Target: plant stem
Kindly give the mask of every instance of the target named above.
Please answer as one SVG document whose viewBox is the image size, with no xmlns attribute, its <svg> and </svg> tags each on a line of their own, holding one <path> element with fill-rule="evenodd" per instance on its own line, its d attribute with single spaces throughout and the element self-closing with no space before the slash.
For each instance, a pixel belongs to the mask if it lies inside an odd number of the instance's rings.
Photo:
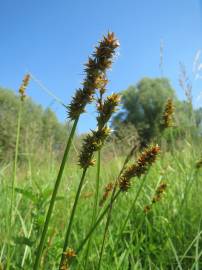
<svg viewBox="0 0 202 270">
<path fill-rule="evenodd" d="M 86 243 L 93 233 L 104 217 L 105 215 L 108 211 L 110 207 L 110 202 L 105 209 L 101 214 L 97 220 L 94 224 L 92 228 L 91 228 L 89 232 L 81 243 L 77 250 L 76 249 L 76 254 L 78 254 L 82 249 Z M 119 189 L 115 195 L 113 199 L 113 203 L 116 200 L 119 195 L 121 191 Z"/>
<path fill-rule="evenodd" d="M 94 225 L 96 218 L 97 214 L 98 200 L 99 191 L 100 181 L 100 176 L 101 158 L 101 154 L 100 150 L 98 151 L 97 166 L 96 182 L 95 185 L 96 189 L 94 201 L 93 212 L 92 216 L 92 220 L 90 228 Z M 88 244 L 85 256 L 85 259 L 84 270 L 87 268 L 88 261 L 88 257 L 92 238 L 90 237 L 88 241 Z"/>
<path fill-rule="evenodd" d="M 68 227 L 66 233 L 65 239 L 63 247 L 63 252 L 61 258 L 59 269 L 61 269 L 62 266 L 65 258 L 64 252 L 65 252 L 67 248 L 69 243 L 69 239 L 73 222 L 74 217 L 80 195 L 83 184 L 85 177 L 87 169 L 86 167 L 85 169 L 83 169 L 82 177 L 81 178 L 76 195 L 74 203 L 70 217 L 70 220 L 68 217 L 69 222 Z"/>
<path fill-rule="evenodd" d="M 126 226 L 132 212 L 134 208 L 138 198 L 143 187 L 147 177 L 148 173 L 144 176 L 144 177 L 139 188 L 133 201 L 130 209 L 127 216 L 124 221 L 120 231 L 119 230 L 119 234 L 114 246 L 115 248 L 117 244 L 118 244 L 124 230 Z"/>
<path fill-rule="evenodd" d="M 108 229 L 112 213 L 112 209 L 115 195 L 116 194 L 117 184 L 122 173 L 126 167 L 126 166 L 133 155 L 135 150 L 136 150 L 137 146 L 138 145 L 134 145 L 130 152 L 129 153 L 126 157 L 121 170 L 115 182 L 112 193 L 109 208 L 109 210 L 105 227 L 105 231 L 104 232 L 102 244 L 100 254 L 98 266 L 98 270 L 99 270 L 101 266 L 101 262 L 104 249 L 105 242 Z"/>
<path fill-rule="evenodd" d="M 11 201 L 9 218 L 8 227 L 8 233 L 10 239 L 11 237 L 11 231 L 13 214 L 14 198 L 15 187 L 16 181 L 17 163 L 18 160 L 19 146 L 20 131 L 22 112 L 22 101 L 20 101 L 19 108 L 17 124 L 16 142 L 15 147 L 15 153 L 13 171 L 13 175 L 11 189 Z M 6 270 L 8 270 L 10 267 L 10 252 L 11 252 L 10 248 L 10 244 L 8 244 L 7 259 L 7 263 Z"/>
<path fill-rule="evenodd" d="M 33 269 L 36 270 L 39 268 L 40 260 L 41 258 L 47 232 L 50 220 L 53 210 L 58 190 L 62 177 L 64 169 L 68 156 L 72 142 L 76 129 L 78 123 L 79 117 L 74 121 L 71 131 L 71 132 L 68 139 L 65 151 L 63 157 L 60 167 L 59 171 L 55 184 L 52 195 L 45 221 L 43 230 L 38 248 L 34 266 Z"/>
</svg>

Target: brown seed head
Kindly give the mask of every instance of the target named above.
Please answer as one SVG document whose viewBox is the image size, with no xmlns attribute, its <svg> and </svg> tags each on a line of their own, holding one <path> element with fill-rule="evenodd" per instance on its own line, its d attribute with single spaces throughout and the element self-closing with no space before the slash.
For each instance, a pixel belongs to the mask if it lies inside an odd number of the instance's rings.
<svg viewBox="0 0 202 270">
<path fill-rule="evenodd" d="M 167 187 L 167 184 L 165 183 L 161 183 L 157 189 L 155 193 L 155 195 L 152 200 L 152 203 L 155 203 L 161 200 L 162 196 L 165 191 Z"/>
<path fill-rule="evenodd" d="M 60 268 L 60 270 L 68 270 L 70 269 L 68 264 L 70 259 L 76 256 L 76 254 L 74 250 L 70 248 L 68 248 L 63 254 L 63 260 L 62 264 Z"/>
<path fill-rule="evenodd" d="M 108 136 L 110 133 L 110 129 L 107 127 L 105 127 L 100 130 L 95 131 L 91 131 L 91 134 L 88 134 L 84 140 L 81 152 L 79 158 L 79 164 L 83 169 L 93 165 L 95 164 L 95 160 L 93 158 L 94 152 L 98 151 L 103 145 L 105 140 Z"/>
<path fill-rule="evenodd" d="M 26 96 L 25 91 L 27 87 L 30 80 L 30 75 L 28 74 L 26 74 L 19 89 L 19 93 L 21 98 L 21 101 L 25 101 L 24 100 Z"/>
<path fill-rule="evenodd" d="M 148 169 L 150 165 L 152 165 L 155 161 L 159 152 L 160 152 L 160 147 L 157 145 L 153 146 L 148 148 L 141 154 L 136 163 L 130 166 L 125 169 L 120 177 L 119 186 L 120 184 L 120 189 L 123 191 L 127 191 L 130 186 L 130 181 L 132 177 L 139 177 L 144 174 L 145 174 Z"/>
<path fill-rule="evenodd" d="M 110 183 L 107 184 L 104 189 L 104 193 L 102 198 L 101 199 L 99 203 L 99 205 L 101 208 L 107 199 L 111 191 L 113 190 L 114 184 L 110 182 Z"/>
<path fill-rule="evenodd" d="M 68 115 L 71 120 L 75 120 L 81 113 L 85 112 L 85 108 L 87 104 L 92 102 L 96 89 L 99 89 L 101 81 L 102 79 L 102 89 L 104 89 L 103 82 L 105 83 L 103 78 L 104 78 L 107 69 L 111 66 L 114 54 L 115 54 L 115 50 L 119 45 L 119 44 L 113 33 L 108 33 L 108 35 L 103 37 L 103 40 L 99 42 L 99 45 L 95 48 L 95 52 L 93 54 L 89 59 L 87 64 L 85 64 L 85 70 L 86 76 L 83 83 L 83 88 L 76 91 L 75 95 L 72 100 L 72 101 L 68 107 Z"/>
<path fill-rule="evenodd" d="M 173 121 L 174 109 L 173 101 L 170 97 L 167 101 L 163 115 L 162 124 L 162 128 L 164 129 L 170 127 L 174 126 L 173 125 Z"/>
<path fill-rule="evenodd" d="M 160 201 L 162 198 L 163 194 L 167 188 L 167 184 L 165 183 L 161 183 L 156 190 L 155 193 L 154 197 L 153 197 L 150 205 L 146 205 L 144 208 L 144 212 L 147 214 L 152 208 L 152 204 L 153 204 Z"/>
<path fill-rule="evenodd" d="M 114 93 L 114 94 L 111 95 L 107 97 L 101 105 L 99 104 L 98 110 L 99 114 L 97 118 L 98 126 L 98 127 L 102 127 L 108 122 L 112 115 L 116 110 L 117 106 L 119 105 L 120 99 L 120 95 Z"/>
</svg>

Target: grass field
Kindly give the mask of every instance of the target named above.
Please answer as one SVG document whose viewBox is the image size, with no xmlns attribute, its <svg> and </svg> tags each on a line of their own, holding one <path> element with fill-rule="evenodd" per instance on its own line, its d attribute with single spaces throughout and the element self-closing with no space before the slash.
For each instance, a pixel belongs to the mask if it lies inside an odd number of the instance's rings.
<svg viewBox="0 0 202 270">
<path fill-rule="evenodd" d="M 140 179 L 134 177 L 132 186 L 127 193 L 122 193 L 114 204 L 111 221 L 108 230 L 102 262 L 102 269 L 202 269 L 202 242 L 201 238 L 202 228 L 201 222 L 202 214 L 202 202 L 201 197 L 202 187 L 201 183 L 202 171 L 196 168 L 195 164 L 201 153 L 201 146 L 196 147 L 185 140 L 183 149 L 161 152 L 156 163 L 151 167 L 148 173 Z M 1 221 L 1 228 L 0 232 L 1 244 L 0 256 L 2 267 L 6 260 L 8 243 L 11 247 L 11 269 L 32 269 L 36 250 L 45 217 L 45 212 L 47 208 L 58 169 L 58 163 L 54 160 L 47 160 L 44 164 L 41 160 L 33 162 L 28 158 L 29 162 L 17 170 L 16 198 L 11 233 L 12 237 L 8 236 L 7 226 L 8 224 L 10 197 L 11 192 L 12 164 L 1 167 L 0 177 L 1 207 L 0 211 Z M 81 170 L 74 164 L 68 164 L 65 169 L 61 187 L 58 195 L 54 213 L 52 217 L 48 232 L 48 236 L 42 258 L 40 269 L 57 269 L 63 245 L 66 221 L 70 213 L 81 174 Z M 88 171 L 82 190 L 74 221 L 70 242 L 70 247 L 76 250 L 90 228 L 92 216 L 96 182 L 96 166 Z M 88 259 L 86 255 L 86 245 L 72 262 L 72 269 L 97 269 L 99 254 L 106 220 L 104 218 L 92 236 Z M 103 195 L 104 186 L 115 179 L 122 166 L 124 158 L 116 157 L 115 159 L 101 164 L 99 198 Z M 150 203 L 160 182 L 166 183 L 167 187 L 160 201 L 156 202 L 148 213 L 144 213 L 144 207 Z M 99 212 L 103 210 L 105 206 L 97 208 Z M 140 188 L 139 197 L 136 196 Z"/>
</svg>

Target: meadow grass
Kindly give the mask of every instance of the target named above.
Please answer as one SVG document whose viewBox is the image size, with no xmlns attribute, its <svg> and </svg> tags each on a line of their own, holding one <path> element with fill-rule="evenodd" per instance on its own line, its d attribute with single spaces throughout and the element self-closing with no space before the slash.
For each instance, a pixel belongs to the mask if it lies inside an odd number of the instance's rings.
<svg viewBox="0 0 202 270">
<path fill-rule="evenodd" d="M 147 175 L 139 197 L 134 206 L 134 199 L 144 177 L 140 179 L 134 178 L 132 186 L 128 192 L 122 194 L 114 205 L 102 260 L 102 269 L 202 269 L 202 242 L 201 238 L 202 228 L 201 222 L 202 214 L 201 209 L 202 205 L 201 196 L 201 181 L 202 171 L 196 170 L 195 163 L 199 156 L 201 150 L 187 142 L 181 151 L 177 150 L 173 152 L 162 153 Z M 38 163 L 32 164 L 32 174 L 26 174 L 29 164 L 18 170 L 21 176 L 17 183 L 15 213 L 15 224 L 12 235 L 14 236 L 10 244 L 12 252 L 11 269 L 32 269 L 35 256 L 35 250 L 45 217 L 45 212 L 49 203 L 53 184 L 57 171 L 57 165 L 55 160 L 51 163 L 43 164 Z M 82 170 L 73 164 L 68 164 L 64 171 L 64 180 L 57 196 L 55 211 L 48 232 L 47 242 L 43 253 L 41 269 L 57 269 L 62 250 L 66 219 L 70 214 L 76 191 L 81 176 Z M 76 250 L 91 227 L 92 209 L 94 202 L 96 171 L 96 167 L 88 170 L 79 201 L 70 238 L 71 248 Z M 2 240 L 0 253 L 2 265 L 6 259 L 6 249 L 5 244 L 8 237 L 6 233 L 6 217 L 9 212 L 8 205 L 10 193 L 11 169 L 9 164 L 1 167 L 0 175 L 1 185 L 1 206 L 0 214 L 2 218 L 0 236 Z M 92 236 L 89 250 L 88 265 L 86 269 L 97 269 L 99 254 L 105 226 L 106 217 L 96 229 Z M 124 158 L 117 157 L 119 162 L 112 160 L 104 164 L 100 170 L 100 183 L 101 187 L 99 195 L 100 200 L 105 185 L 116 178 Z M 161 181 L 167 183 L 167 189 L 161 200 L 152 206 L 152 210 L 145 214 L 144 207 L 150 203 L 157 187 Z M 82 252 L 77 255 L 72 264 L 72 269 L 84 269 L 87 244 Z M 125 222 L 129 212 L 129 217 L 126 224 Z M 99 206 L 98 211 L 102 210 Z"/>
</svg>

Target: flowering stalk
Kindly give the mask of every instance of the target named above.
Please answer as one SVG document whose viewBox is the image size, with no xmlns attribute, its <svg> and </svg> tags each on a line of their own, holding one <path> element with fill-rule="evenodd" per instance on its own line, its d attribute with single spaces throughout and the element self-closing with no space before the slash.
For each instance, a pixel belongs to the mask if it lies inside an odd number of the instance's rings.
<svg viewBox="0 0 202 270">
<path fill-rule="evenodd" d="M 12 234 L 11 233 L 12 222 L 13 216 L 13 212 L 14 196 L 15 198 L 14 193 L 16 181 L 17 166 L 19 149 L 20 129 L 21 125 L 22 111 L 23 102 L 24 102 L 26 96 L 25 91 L 29 83 L 30 79 L 30 75 L 28 74 L 26 74 L 23 80 L 18 92 L 19 92 L 20 99 L 18 115 L 17 126 L 16 140 L 15 149 L 14 163 L 13 170 L 13 175 L 11 187 L 11 200 L 10 211 L 8 229 L 8 235 Z M 10 268 L 10 244 L 8 247 L 7 262 L 6 270 Z"/>
<path fill-rule="evenodd" d="M 84 140 L 81 152 L 79 158 L 79 166 L 83 169 L 83 173 L 80 182 L 76 195 L 74 203 L 70 217 L 68 220 L 68 225 L 65 238 L 63 249 L 63 253 L 61 257 L 60 266 L 59 270 L 64 267 L 65 261 L 64 253 L 68 247 L 70 234 L 71 234 L 71 230 L 76 209 L 81 190 L 84 180 L 87 169 L 95 164 L 94 154 L 96 151 L 100 151 L 106 139 L 110 135 L 110 130 L 107 126 L 108 121 L 118 105 L 120 100 L 119 94 L 112 94 L 105 99 L 103 103 L 100 101 L 98 109 L 99 114 L 97 118 L 98 127 L 97 130 L 93 131 L 89 134 L 88 134 Z"/>
<path fill-rule="evenodd" d="M 68 139 L 67 144 L 55 184 L 52 195 L 44 226 L 36 256 L 34 267 L 33 269 L 36 270 L 40 267 L 39 266 L 44 245 L 47 232 L 50 220 L 53 210 L 56 198 L 56 197 L 63 173 L 65 165 L 76 129 L 79 119 L 80 115 L 85 112 L 85 108 L 88 103 L 91 103 L 96 90 L 99 86 L 100 77 L 103 77 L 107 69 L 111 66 L 115 52 L 115 49 L 119 46 L 118 42 L 113 33 L 108 33 L 99 43 L 92 55 L 85 66 L 85 72 L 86 76 L 83 83 L 83 87 L 77 90 L 74 97 L 73 97 L 72 101 L 68 107 L 68 116 L 70 120 L 74 121 L 72 129 Z"/>
<path fill-rule="evenodd" d="M 119 181 L 119 186 L 121 191 L 124 192 L 128 190 L 130 188 L 131 184 L 131 179 L 134 177 L 139 177 L 147 172 L 149 167 L 156 159 L 157 154 L 160 150 L 161 149 L 157 145 L 152 147 L 145 150 L 141 155 L 137 161 L 137 163 L 130 166 L 123 171 L 120 176 Z M 106 224 L 102 243 L 99 260 L 98 266 L 98 270 L 100 269 L 101 265 L 102 256 L 103 254 L 107 231 L 109 226 L 111 216 L 113 201 L 113 197 L 115 196 L 116 186 L 115 184 L 111 198 L 110 206 L 109 210 Z"/>
<path fill-rule="evenodd" d="M 159 146 L 157 144 L 156 146 L 152 146 L 146 149 L 140 156 L 135 164 L 127 167 L 123 170 L 122 174 L 118 177 L 119 189 L 112 198 L 111 196 L 111 201 L 105 208 L 98 218 L 94 225 L 90 230 L 76 251 L 77 255 L 82 250 L 86 243 L 105 216 L 108 212 L 112 204 L 114 203 L 121 193 L 127 191 L 128 189 L 123 188 L 121 181 L 121 179 L 127 179 L 129 183 L 133 177 L 138 177 L 138 179 L 142 175 L 148 172 L 149 168 L 155 161 L 160 150 Z M 138 191 L 139 195 L 140 191 Z"/>
<path fill-rule="evenodd" d="M 170 97 L 167 101 L 162 118 L 162 125 L 161 125 L 163 130 L 165 129 L 173 126 L 173 122 L 174 108 L 173 101 Z"/>
</svg>

